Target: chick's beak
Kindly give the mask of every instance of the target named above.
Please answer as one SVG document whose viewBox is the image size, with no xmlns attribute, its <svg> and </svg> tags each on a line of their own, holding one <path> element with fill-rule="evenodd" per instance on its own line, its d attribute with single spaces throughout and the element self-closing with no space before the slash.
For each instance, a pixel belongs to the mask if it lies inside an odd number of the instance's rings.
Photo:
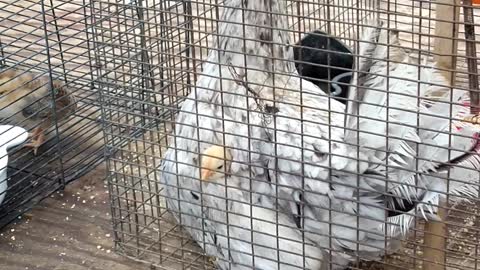
<svg viewBox="0 0 480 270">
<path fill-rule="evenodd" d="M 206 169 L 201 169 L 201 178 L 199 178 L 203 181 L 208 181 L 208 179 L 212 176 L 213 172 L 213 171 Z"/>
</svg>

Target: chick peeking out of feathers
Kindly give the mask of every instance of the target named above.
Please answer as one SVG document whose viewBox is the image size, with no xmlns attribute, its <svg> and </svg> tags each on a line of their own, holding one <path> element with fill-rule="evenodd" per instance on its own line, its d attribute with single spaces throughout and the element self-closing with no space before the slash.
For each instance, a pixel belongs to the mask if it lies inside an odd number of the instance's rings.
<svg viewBox="0 0 480 270">
<path fill-rule="evenodd" d="M 24 147 L 31 147 L 36 155 L 38 148 L 46 141 L 45 132 L 57 121 L 64 120 L 71 116 L 77 108 L 76 99 L 62 81 L 56 80 L 51 81 L 48 76 L 28 71 L 11 68 L 0 69 L 0 118 L 29 130 L 34 130 L 29 134 L 30 142 Z M 54 101 L 52 98 L 52 89 L 53 87 Z"/>
<path fill-rule="evenodd" d="M 201 181 L 214 181 L 224 177 L 224 175 L 229 174 L 230 168 L 232 158 L 230 153 L 225 147 L 217 145 L 213 145 L 208 148 L 202 153 L 201 158 Z"/>
</svg>

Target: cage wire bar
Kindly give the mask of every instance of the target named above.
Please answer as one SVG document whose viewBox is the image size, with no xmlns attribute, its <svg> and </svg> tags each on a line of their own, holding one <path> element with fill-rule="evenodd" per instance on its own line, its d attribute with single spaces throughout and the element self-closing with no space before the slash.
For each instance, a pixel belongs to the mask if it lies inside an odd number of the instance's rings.
<svg viewBox="0 0 480 270">
<path fill-rule="evenodd" d="M 166 211 L 157 205 L 161 200 L 155 178 L 148 180 L 147 176 L 152 175 L 159 164 L 159 160 L 175 115 L 174 110 L 189 90 L 184 85 L 191 85 L 190 68 L 198 65 L 198 61 L 190 56 L 190 38 L 192 19 L 188 12 L 190 3 L 177 1 L 92 1 L 94 23 L 96 59 L 101 65 L 98 83 L 101 90 L 105 124 L 104 128 L 107 148 L 117 152 L 109 160 L 109 179 L 116 181 L 110 188 L 116 235 L 123 242 L 117 242 L 118 248 L 135 257 L 159 245 L 156 234 L 155 228 L 163 227 L 161 217 Z M 132 138 L 132 132 L 140 135 Z"/>
<path fill-rule="evenodd" d="M 62 1 L 58 0 L 24 0 L 20 1 L 0 0 L 0 89 L 4 91 L 10 88 L 11 92 L 2 92 L 0 98 L 1 105 L 0 112 L 1 123 L 23 127 L 32 133 L 39 127 L 44 129 L 45 141 L 38 149 L 36 154 L 29 148 L 22 145 L 9 150 L 8 179 L 0 181 L 7 181 L 7 189 L 0 191 L 6 197 L 0 204 L 0 228 L 6 225 L 35 205 L 42 199 L 88 172 L 104 160 L 104 142 L 98 92 L 93 83 L 95 66 L 93 59 L 90 3 L 85 0 Z"/>
<path fill-rule="evenodd" d="M 163 170 L 159 167 L 168 148 L 178 148 L 175 142 L 175 120 L 188 94 L 198 90 L 195 85 L 204 67 L 208 51 L 215 50 L 216 31 L 221 23 L 218 18 L 224 4 L 232 1 L 210 0 L 169 1 L 155 0 L 91 0 L 95 62 L 97 66 L 95 85 L 100 91 L 106 146 L 110 154 L 107 162 L 116 250 L 123 255 L 165 269 L 213 269 L 218 259 L 208 256 L 204 250 L 209 243 L 192 239 L 189 234 L 189 224 L 179 222 L 172 216 L 180 214 L 166 207 L 166 199 L 179 200 L 165 194 L 166 185 L 159 184 Z M 447 78 L 445 87 L 454 86 L 465 91 L 478 90 L 478 58 L 475 47 L 479 39 L 479 9 L 468 1 L 439 0 L 435 1 L 388 0 L 344 0 L 334 1 L 287 0 L 288 27 L 292 42 L 298 43 L 307 33 L 320 29 L 340 40 L 353 51 L 357 52 L 363 21 L 376 16 L 386 22 L 385 28 L 397 30 L 401 47 L 410 55 L 410 65 L 420 67 L 437 60 L 436 68 Z M 351 269 L 480 269 L 479 224 L 479 206 L 478 196 L 469 200 L 441 205 L 439 213 L 445 221 L 426 223 L 420 218 L 415 218 L 407 236 L 400 241 L 403 247 L 375 262 L 365 262 L 359 250 L 354 251 Z M 414 206 L 411 215 L 422 216 Z M 413 186 L 419 190 L 426 188 L 416 182 Z M 424 78 L 414 78 L 420 87 Z M 475 95 L 471 95 L 471 104 L 475 104 Z M 229 252 L 237 247 L 228 245 Z M 450 194 L 447 200 L 459 196 Z M 205 198 L 201 190 L 197 196 Z M 327 85 L 332 86 L 330 76 Z M 443 236 L 441 229 L 448 230 Z M 217 232 L 219 236 L 229 237 Z M 388 51 L 394 51 L 389 45 Z M 429 246 L 433 242 L 438 246 Z"/>
</svg>

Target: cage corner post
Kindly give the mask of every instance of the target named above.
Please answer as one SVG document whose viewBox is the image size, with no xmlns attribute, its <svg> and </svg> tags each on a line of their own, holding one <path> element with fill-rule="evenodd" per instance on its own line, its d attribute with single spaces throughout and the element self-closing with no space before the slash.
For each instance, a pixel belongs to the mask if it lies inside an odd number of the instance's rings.
<svg viewBox="0 0 480 270">
<path fill-rule="evenodd" d="M 460 0 L 436 0 L 435 36 L 434 47 L 433 49 L 435 61 L 450 85 L 454 86 L 456 63 L 456 54 L 458 46 L 459 23 L 460 13 Z M 423 253 L 424 258 L 423 267 L 424 270 L 446 270 L 446 242 L 448 230 L 446 220 L 448 213 L 448 200 L 440 197 L 437 214 L 441 221 L 429 221 L 425 223 Z"/>
<path fill-rule="evenodd" d="M 442 69 L 443 74 L 449 83 L 453 85 L 454 77 L 454 70 L 456 67 L 456 55 L 458 44 L 459 25 L 461 0 L 436 0 L 435 16 L 436 14 L 435 23 L 435 37 L 433 50 L 434 54 L 434 59 L 437 64 L 438 68 Z"/>
<path fill-rule="evenodd" d="M 439 221 L 431 221 L 426 222 L 424 232 L 425 233 L 424 238 L 423 254 L 424 258 L 423 267 L 424 270 L 446 270 L 446 264 L 445 262 L 446 258 L 446 239 L 448 230 L 447 225 L 445 222 L 448 212 L 447 205 L 448 207 L 447 201 L 441 198 L 439 201 L 438 211 L 437 214 L 441 220 Z"/>
</svg>

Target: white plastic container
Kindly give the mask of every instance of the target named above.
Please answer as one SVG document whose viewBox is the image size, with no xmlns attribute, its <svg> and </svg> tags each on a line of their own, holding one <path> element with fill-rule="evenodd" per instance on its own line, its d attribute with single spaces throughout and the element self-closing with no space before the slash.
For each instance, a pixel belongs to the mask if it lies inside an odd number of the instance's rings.
<svg viewBox="0 0 480 270">
<path fill-rule="evenodd" d="M 8 189 L 7 180 L 7 175 L 8 155 L 7 150 L 12 147 L 16 146 L 24 142 L 28 139 L 28 134 L 26 130 L 20 127 L 13 126 L 9 125 L 0 125 L 0 206 L 5 198 L 7 187 Z"/>
</svg>

